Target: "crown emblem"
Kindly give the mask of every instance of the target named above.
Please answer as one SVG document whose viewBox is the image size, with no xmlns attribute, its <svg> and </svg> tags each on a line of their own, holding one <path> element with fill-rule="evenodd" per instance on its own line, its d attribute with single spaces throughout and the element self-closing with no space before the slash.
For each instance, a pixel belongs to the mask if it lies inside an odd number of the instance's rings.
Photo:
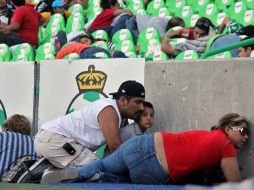
<svg viewBox="0 0 254 190">
<path fill-rule="evenodd" d="M 89 65 L 88 67 L 88 71 L 85 71 L 80 73 L 76 76 L 76 80 L 78 87 L 79 91 L 94 90 L 99 91 L 103 91 L 103 89 L 105 85 L 107 77 L 107 76 L 104 72 L 100 71 L 96 71 L 94 65 Z"/>
</svg>

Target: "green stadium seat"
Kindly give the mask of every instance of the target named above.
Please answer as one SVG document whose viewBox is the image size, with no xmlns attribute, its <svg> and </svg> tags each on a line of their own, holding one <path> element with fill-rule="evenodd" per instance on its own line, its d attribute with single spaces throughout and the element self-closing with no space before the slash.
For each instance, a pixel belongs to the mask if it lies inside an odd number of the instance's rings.
<svg viewBox="0 0 254 190">
<path fill-rule="evenodd" d="M 83 6 L 80 4 L 75 4 L 73 5 L 68 8 L 68 12 L 71 12 L 72 14 L 79 13 L 84 17 L 85 13 Z"/>
<path fill-rule="evenodd" d="M 194 59 L 199 59 L 199 56 L 197 52 L 193 50 L 187 50 L 182 52 L 176 56 L 175 60 L 179 60 Z"/>
<path fill-rule="evenodd" d="M 131 11 L 134 15 L 138 13 L 139 10 L 145 10 L 144 4 L 143 0 L 132 0 L 134 1 L 130 1 L 126 2 L 126 8 Z"/>
<path fill-rule="evenodd" d="M 180 9 L 181 11 L 183 7 L 187 5 L 187 4 L 186 0 L 166 0 L 166 6 L 168 7 L 170 14 L 170 15 L 175 16 L 176 12 L 179 12 Z"/>
<path fill-rule="evenodd" d="M 191 15 L 193 15 L 193 11 L 191 7 L 189 6 L 183 6 L 185 7 L 181 7 L 183 8 L 179 10 L 174 14 L 177 16 L 182 18 L 183 20 L 184 18 L 185 23 L 185 27 L 191 27 L 190 25 Z"/>
<path fill-rule="evenodd" d="M 197 21 L 201 16 L 198 14 L 195 14 L 191 15 L 191 16 L 190 20 L 187 20 L 191 23 L 187 23 L 187 26 L 192 27 L 194 27 Z"/>
<path fill-rule="evenodd" d="M 156 46 L 160 44 L 160 37 L 158 32 L 155 28 L 151 27 L 149 27 L 140 32 L 139 36 L 138 37 L 137 45 L 141 46 L 140 47 L 139 52 L 139 54 L 143 54 L 148 52 L 146 51 L 153 51 L 153 50 Z"/>
<path fill-rule="evenodd" d="M 14 50 L 12 54 L 12 60 L 10 61 L 34 61 L 34 55 L 33 48 L 30 44 L 26 43 L 24 43 L 17 45 L 17 46 Z"/>
<path fill-rule="evenodd" d="M 193 1 L 188 1 L 188 6 L 189 4 L 192 8 L 195 14 L 196 13 L 201 14 L 201 10 L 202 12 L 207 6 L 210 2 L 210 0 L 191 0 Z"/>
<path fill-rule="evenodd" d="M 84 24 L 85 26 L 84 16 L 80 13 L 75 13 L 71 15 L 70 15 L 67 21 L 65 31 L 67 34 L 74 31 L 84 31 Z"/>
<path fill-rule="evenodd" d="M 210 18 L 212 22 L 215 26 L 215 27 L 219 27 L 222 22 L 226 16 L 227 18 L 228 16 L 226 12 L 218 12 L 218 14 L 216 15 L 211 18 Z"/>
<path fill-rule="evenodd" d="M 165 7 L 165 3 L 164 0 L 152 0 L 147 6 L 146 13 L 147 11 L 147 15 L 151 15 L 156 16 L 159 14 L 160 8 L 161 8 Z"/>
<path fill-rule="evenodd" d="M 172 18 L 172 17 L 168 8 L 167 7 L 163 7 L 159 9 L 159 11 L 158 15 L 155 16 L 165 17 L 170 18 L 168 19 Z"/>
<path fill-rule="evenodd" d="M 110 40 L 109 39 L 109 37 L 106 31 L 102 30 L 98 30 L 94 31 L 91 35 L 96 39 L 102 39 L 106 41 Z"/>
<path fill-rule="evenodd" d="M 254 25 L 254 10 L 246 10 L 243 17 L 241 22 L 240 23 L 245 26 L 250 25 Z"/>
<path fill-rule="evenodd" d="M 131 32 L 129 31 L 131 30 L 126 29 L 122 29 L 118 31 L 112 36 L 112 42 L 116 44 L 124 40 L 128 40 L 133 41 L 133 37 Z"/>
<path fill-rule="evenodd" d="M 4 44 L 0 44 L 0 61 L 3 62 L 7 62 L 11 60 L 11 53 L 8 45 Z"/>
<path fill-rule="evenodd" d="M 49 42 L 45 43 L 39 46 L 36 50 L 36 52 L 35 61 L 48 60 L 50 60 L 55 59 L 55 55 L 56 53 L 55 48 L 53 44 Z"/>
<path fill-rule="evenodd" d="M 67 55 L 62 59 L 69 60 L 75 60 L 80 58 L 80 55 L 76 53 L 71 53 Z"/>
<path fill-rule="evenodd" d="M 215 4 L 217 7 L 219 11 L 220 12 L 224 12 L 222 11 L 227 12 L 227 8 L 228 9 L 230 5 L 234 3 L 234 0 L 215 0 Z"/>
<path fill-rule="evenodd" d="M 205 59 L 212 59 L 227 58 L 232 58 L 231 52 L 229 51 L 225 51 L 227 52 L 224 52 L 210 56 Z"/>
<path fill-rule="evenodd" d="M 42 28 L 39 29 L 39 37 L 41 37 L 41 39 L 39 39 L 39 45 L 40 45 L 47 42 L 53 42 L 56 35 L 58 31 L 66 29 L 65 28 L 65 22 L 63 16 L 60 14 L 53 14 L 50 18 L 48 23 L 45 29 L 45 30 Z"/>
<path fill-rule="evenodd" d="M 100 8 L 100 4 L 94 4 L 89 6 L 88 4 L 87 15 L 86 14 L 88 22 L 92 19 L 96 17 L 98 15 L 103 11 L 101 7 Z M 93 1 L 89 1 L 87 2 L 91 2 Z"/>
<path fill-rule="evenodd" d="M 121 51 L 127 56 L 129 57 L 133 57 L 133 58 L 137 57 L 137 55 L 134 43 L 132 42 L 134 41 L 128 40 L 123 40 L 122 42 L 120 41 L 117 43 L 116 44 L 114 50 Z"/>
<path fill-rule="evenodd" d="M 109 48 L 106 42 L 104 41 L 97 41 L 93 43 L 92 46 L 99 47 L 100 47 L 108 51 L 109 51 Z"/>
<path fill-rule="evenodd" d="M 215 17 L 216 17 L 218 13 L 218 9 L 216 5 L 213 3 L 209 3 L 209 5 L 208 3 L 206 7 L 204 7 L 204 8 L 201 12 L 200 10 L 200 14 L 202 17 L 206 17 L 210 19 L 211 20 Z"/>
<path fill-rule="evenodd" d="M 241 20 L 244 16 L 244 14 L 247 9 L 247 8 L 243 1 L 237 1 L 239 2 L 232 3 L 232 4 L 229 8 L 228 10 L 229 18 L 238 22 L 241 22 Z"/>
<path fill-rule="evenodd" d="M 95 53 L 94 56 L 98 58 L 109 58 L 108 54 L 107 54 L 104 52 L 97 52 L 99 53 Z"/>
<path fill-rule="evenodd" d="M 254 0 L 244 0 L 244 4 L 246 5 L 249 10 L 254 10 Z"/>
<path fill-rule="evenodd" d="M 155 61 L 168 60 L 169 58 L 167 54 L 163 52 L 159 49 L 160 50 L 155 50 L 155 51 L 149 54 L 145 57 L 146 61 Z"/>
</svg>

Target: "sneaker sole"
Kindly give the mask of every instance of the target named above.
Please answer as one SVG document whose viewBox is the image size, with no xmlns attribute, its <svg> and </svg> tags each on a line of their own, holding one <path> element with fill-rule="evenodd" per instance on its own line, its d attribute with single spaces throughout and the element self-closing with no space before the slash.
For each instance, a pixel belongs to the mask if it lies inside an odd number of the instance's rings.
<svg viewBox="0 0 254 190">
<path fill-rule="evenodd" d="M 40 184 L 49 184 L 56 183 L 60 182 L 64 180 L 69 180 L 74 179 L 78 177 L 78 172 L 76 171 L 69 171 L 67 172 L 63 171 L 50 171 L 47 175 L 43 176 L 42 177 Z"/>
<path fill-rule="evenodd" d="M 33 170 L 45 160 L 47 159 L 44 157 L 42 158 L 41 158 L 35 163 L 37 164 L 32 165 L 29 169 L 31 172 Z M 18 183 L 22 183 L 23 178 L 28 174 L 28 171 L 27 171 L 22 175 L 21 176 L 17 182 Z"/>
</svg>

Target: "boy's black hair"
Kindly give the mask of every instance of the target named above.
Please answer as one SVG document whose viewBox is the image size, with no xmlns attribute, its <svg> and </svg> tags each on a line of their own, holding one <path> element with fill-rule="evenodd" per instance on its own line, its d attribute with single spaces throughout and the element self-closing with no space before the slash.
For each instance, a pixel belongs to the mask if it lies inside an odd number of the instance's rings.
<svg viewBox="0 0 254 190">
<path fill-rule="evenodd" d="M 247 25 L 249 26 L 242 27 L 239 32 L 238 35 L 246 35 L 250 37 L 254 37 L 254 26 L 252 25 Z"/>
<path fill-rule="evenodd" d="M 17 6 L 21 6 L 25 5 L 25 0 L 12 0 L 13 4 Z"/>
<path fill-rule="evenodd" d="M 246 48 L 251 47 L 251 50 L 254 50 L 254 44 L 249 44 L 251 45 L 243 46 L 243 48 L 248 49 Z M 241 39 L 241 41 L 245 41 L 245 40 L 253 38 L 253 37 L 248 36 L 248 37 Z"/>
<path fill-rule="evenodd" d="M 115 6 L 118 1 L 116 0 L 101 0 L 100 5 L 105 11 L 105 9 L 109 9 L 112 7 L 110 6 Z"/>
<path fill-rule="evenodd" d="M 145 101 L 143 102 L 143 106 L 149 108 L 154 109 L 152 103 Z"/>
</svg>

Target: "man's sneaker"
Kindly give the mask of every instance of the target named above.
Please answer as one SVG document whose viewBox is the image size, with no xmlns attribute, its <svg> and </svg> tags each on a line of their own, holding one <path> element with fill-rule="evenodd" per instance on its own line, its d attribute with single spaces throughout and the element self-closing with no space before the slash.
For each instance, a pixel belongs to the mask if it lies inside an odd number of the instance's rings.
<svg viewBox="0 0 254 190">
<path fill-rule="evenodd" d="M 38 160 L 31 166 L 30 166 L 25 173 L 20 176 L 17 182 L 18 183 L 39 183 L 43 174 L 44 170 L 52 166 L 49 162 L 45 157 L 43 157 Z"/>
<path fill-rule="evenodd" d="M 58 169 L 52 168 L 45 170 L 45 171 L 42 177 L 40 184 L 49 184 L 61 182 L 69 180 L 70 181 L 76 178 L 78 178 L 78 170 L 77 172 L 76 168 L 72 168 Z"/>
</svg>

